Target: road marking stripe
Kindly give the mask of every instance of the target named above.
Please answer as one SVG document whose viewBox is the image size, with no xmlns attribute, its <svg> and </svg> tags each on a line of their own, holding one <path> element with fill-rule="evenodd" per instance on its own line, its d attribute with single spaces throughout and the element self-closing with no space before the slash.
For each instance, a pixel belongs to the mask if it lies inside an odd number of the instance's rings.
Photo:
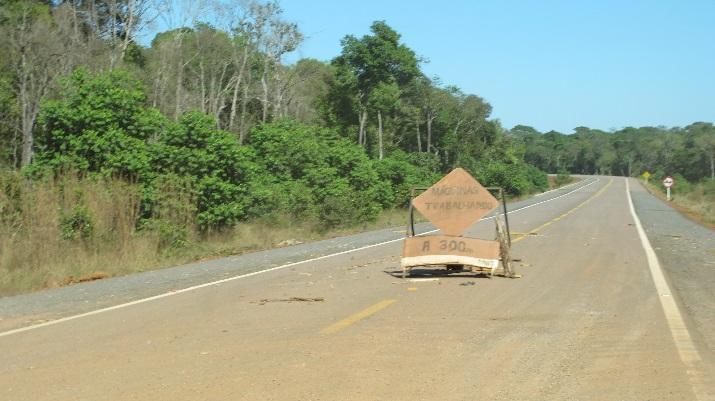
<svg viewBox="0 0 715 401">
<path fill-rule="evenodd" d="M 518 238 L 512 240 L 512 244 L 518 242 L 531 235 L 535 235 L 541 230 L 556 222 L 557 222 L 571 214 L 594 199 L 599 196 L 613 183 L 613 178 L 607 184 L 593 195 L 578 205 L 559 216 L 551 220 L 544 223 L 536 228 L 529 231 L 529 235 L 522 234 L 522 236 Z"/>
<path fill-rule="evenodd" d="M 357 322 L 366 318 L 393 304 L 397 300 L 393 299 L 386 299 L 375 304 L 342 320 L 323 329 L 320 333 L 327 334 L 333 334 L 338 332 Z"/>
<path fill-rule="evenodd" d="M 103 308 L 88 312 L 15 329 L 3 332 L 0 332 L 0 337 L 12 335 L 73 320 L 100 314 L 147 302 L 153 301 L 180 294 L 232 281 L 250 277 L 299 265 L 368 249 L 393 243 L 404 240 L 404 238 L 397 238 L 399 239 L 390 240 L 335 253 L 286 264 L 250 273 L 242 274 L 173 291 L 125 303 Z M 594 180 L 567 193 L 510 211 L 508 212 L 511 214 L 561 198 L 588 187 L 600 181 L 599 177 Z M 490 220 L 504 213 L 500 213 L 495 216 L 484 218 L 479 220 Z M 431 234 L 439 230 L 432 230 L 421 234 Z"/>
<path fill-rule="evenodd" d="M 627 198 L 630 212 L 647 259 L 649 269 L 663 310 L 672 336 L 681 360 L 685 364 L 691 386 L 698 400 L 707 400 L 707 390 L 702 387 L 702 374 L 696 365 L 701 359 L 673 296 L 655 252 L 636 213 L 630 192 L 629 178 L 625 176 Z"/>
<path fill-rule="evenodd" d="M 552 192 L 565 189 L 575 185 L 581 182 L 582 181 L 578 180 L 574 182 L 573 183 L 556 188 L 552 189 L 548 191 L 533 195 L 535 196 L 533 197 L 537 197 L 545 195 Z"/>
</svg>

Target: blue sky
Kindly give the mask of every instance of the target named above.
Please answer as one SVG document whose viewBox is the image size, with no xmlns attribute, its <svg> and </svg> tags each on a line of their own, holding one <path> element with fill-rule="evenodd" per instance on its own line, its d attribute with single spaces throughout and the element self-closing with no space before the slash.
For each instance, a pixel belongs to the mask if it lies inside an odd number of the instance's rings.
<svg viewBox="0 0 715 401">
<path fill-rule="evenodd" d="M 605 130 L 627 126 L 683 126 L 695 121 L 715 121 L 715 0 L 701 1 L 466 1 L 282 0 L 285 19 L 296 22 L 307 37 L 301 49 L 288 60 L 307 57 L 328 61 L 340 53 L 340 39 L 347 34 L 359 36 L 366 34 L 373 20 L 384 20 L 402 35 L 403 41 L 419 55 L 430 60 L 422 69 L 430 76 L 439 76 L 445 84 L 454 84 L 489 101 L 493 107 L 492 117 L 500 119 L 507 129 L 517 124 L 531 125 L 544 132 L 553 129 L 567 133 L 581 125 Z"/>
</svg>

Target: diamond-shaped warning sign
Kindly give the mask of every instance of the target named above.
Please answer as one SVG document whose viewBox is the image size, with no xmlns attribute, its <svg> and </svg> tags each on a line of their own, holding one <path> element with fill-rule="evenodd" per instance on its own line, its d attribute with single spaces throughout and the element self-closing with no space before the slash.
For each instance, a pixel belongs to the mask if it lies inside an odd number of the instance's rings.
<svg viewBox="0 0 715 401">
<path fill-rule="evenodd" d="M 435 184 L 413 200 L 413 206 L 446 235 L 457 236 L 461 235 L 475 222 L 499 205 L 498 201 L 477 181 L 467 172 L 461 168 L 457 168 L 448 174 Z"/>
</svg>

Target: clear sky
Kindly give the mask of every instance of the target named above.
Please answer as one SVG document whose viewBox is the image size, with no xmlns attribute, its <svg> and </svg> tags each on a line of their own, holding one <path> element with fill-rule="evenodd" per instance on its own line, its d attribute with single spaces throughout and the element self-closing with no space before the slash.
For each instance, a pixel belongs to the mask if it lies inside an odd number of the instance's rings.
<svg viewBox="0 0 715 401">
<path fill-rule="evenodd" d="M 683 126 L 696 121 L 715 121 L 715 0 L 695 1 L 501 1 L 281 0 L 285 19 L 296 22 L 307 37 L 301 48 L 288 61 L 307 56 L 327 61 L 340 53 L 340 39 L 347 34 L 361 36 L 367 33 L 373 20 L 384 20 L 402 35 L 403 41 L 419 55 L 430 60 L 422 67 L 428 76 L 439 76 L 444 83 L 457 85 L 465 91 L 485 98 L 493 107 L 492 117 L 500 119 L 506 128 L 519 124 L 530 125 L 542 131 L 554 130 L 569 133 L 578 125 L 605 130 L 630 126 Z"/>
</svg>

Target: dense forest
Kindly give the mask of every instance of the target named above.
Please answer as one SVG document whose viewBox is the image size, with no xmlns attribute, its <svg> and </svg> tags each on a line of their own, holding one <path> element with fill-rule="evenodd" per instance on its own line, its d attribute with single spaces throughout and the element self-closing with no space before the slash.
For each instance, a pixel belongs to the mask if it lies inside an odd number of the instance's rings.
<svg viewBox="0 0 715 401">
<path fill-rule="evenodd" d="M 715 181 L 715 128 L 712 123 L 697 122 L 683 128 L 647 127 L 635 128 L 629 127 L 613 132 L 609 132 L 583 127 L 576 127 L 572 135 L 566 135 L 556 132 L 541 133 L 531 127 L 520 125 L 514 127 L 509 132 L 512 137 L 526 149 L 524 156 L 526 162 L 545 171 L 568 171 L 572 173 L 632 176 L 639 176 L 647 171 L 654 176 L 677 175 L 692 182 L 708 178 Z"/>
<path fill-rule="evenodd" d="M 491 107 L 484 99 L 426 76 L 421 68 L 424 60 L 400 41 L 400 35 L 383 21 L 375 21 L 365 37 L 344 36 L 341 53 L 328 63 L 307 58 L 288 65 L 282 60 L 304 40 L 298 26 L 286 20 L 278 2 L 215 0 L 177 4 L 142 0 L 8 0 L 0 7 L 0 165 L 6 170 L 22 170 L 25 180 L 58 179 L 68 174 L 118 179 L 140 186 L 139 214 L 144 220 L 165 219 L 160 206 L 168 191 L 178 191 L 191 206 L 177 224 L 191 220 L 200 230 L 228 227 L 241 220 L 276 212 L 318 218 L 329 226 L 373 219 L 380 210 L 405 205 L 408 187 L 427 184 L 458 165 L 466 168 L 487 184 L 503 186 L 514 196 L 546 188 L 545 171 L 636 176 L 647 170 L 656 175 L 675 174 L 692 181 L 715 177 L 715 130 L 711 123 L 695 123 L 684 128 L 644 127 L 608 132 L 579 127 L 570 136 L 555 132 L 541 133 L 526 125 L 503 130 L 498 120 L 490 119 Z M 138 45 L 136 37 L 159 23 L 170 28 L 155 35 L 149 46 Z M 6 178 L 5 193 L 20 190 Z"/>
</svg>

